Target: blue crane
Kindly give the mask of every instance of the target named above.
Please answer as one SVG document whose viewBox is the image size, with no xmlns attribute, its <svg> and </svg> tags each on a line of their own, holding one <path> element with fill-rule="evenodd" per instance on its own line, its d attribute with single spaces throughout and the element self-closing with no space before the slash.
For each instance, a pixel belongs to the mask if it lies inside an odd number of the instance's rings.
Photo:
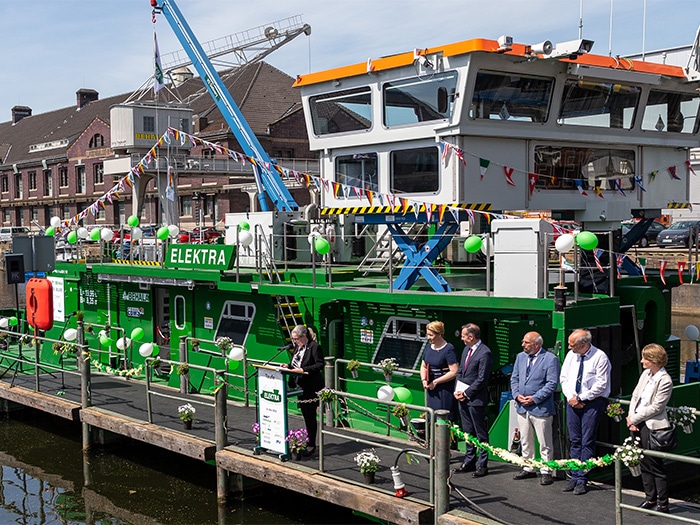
<svg viewBox="0 0 700 525">
<path fill-rule="evenodd" d="M 244 153 L 255 160 L 253 170 L 258 191 L 258 198 L 261 211 L 269 211 L 268 199 L 278 211 L 297 211 L 299 207 L 276 170 L 272 166 L 271 159 L 258 140 L 235 102 L 181 13 L 174 0 L 150 0 L 151 5 L 156 13 L 162 13 L 170 25 L 203 82 L 240 145 Z"/>
</svg>

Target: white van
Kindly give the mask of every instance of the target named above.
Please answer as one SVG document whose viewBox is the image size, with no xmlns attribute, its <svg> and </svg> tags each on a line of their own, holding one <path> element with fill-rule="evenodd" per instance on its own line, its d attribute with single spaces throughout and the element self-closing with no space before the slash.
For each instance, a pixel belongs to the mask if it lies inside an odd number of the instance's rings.
<svg viewBox="0 0 700 525">
<path fill-rule="evenodd" d="M 0 242 L 11 242 L 13 236 L 20 235 L 29 235 L 30 231 L 27 227 L 19 226 L 9 226 L 0 228 Z"/>
</svg>

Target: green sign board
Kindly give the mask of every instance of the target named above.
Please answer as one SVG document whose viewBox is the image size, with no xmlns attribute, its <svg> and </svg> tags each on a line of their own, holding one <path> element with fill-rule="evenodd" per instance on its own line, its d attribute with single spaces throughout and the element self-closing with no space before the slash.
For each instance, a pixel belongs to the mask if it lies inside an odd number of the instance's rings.
<svg viewBox="0 0 700 525">
<path fill-rule="evenodd" d="M 171 244 L 168 248 L 165 267 L 174 268 L 208 269 L 224 271 L 232 268 L 235 255 L 235 247 L 231 245 L 207 244 L 202 245 L 186 244 Z"/>
</svg>

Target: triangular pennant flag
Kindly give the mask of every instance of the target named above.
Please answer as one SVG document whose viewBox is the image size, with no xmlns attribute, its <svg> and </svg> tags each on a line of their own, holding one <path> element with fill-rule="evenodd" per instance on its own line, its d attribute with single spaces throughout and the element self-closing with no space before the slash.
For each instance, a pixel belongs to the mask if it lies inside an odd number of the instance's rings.
<svg viewBox="0 0 700 525">
<path fill-rule="evenodd" d="M 686 160 L 685 163 L 691 173 L 695 176 L 697 175 L 693 168 L 690 160 Z"/>
<path fill-rule="evenodd" d="M 653 170 L 649 175 L 649 182 L 652 183 L 655 179 L 656 175 L 658 174 L 658 170 Z"/>
<path fill-rule="evenodd" d="M 346 200 L 349 199 L 350 195 L 350 187 L 346 185 L 341 185 L 342 187 L 344 197 Z"/>
<path fill-rule="evenodd" d="M 450 152 L 452 148 L 452 145 L 444 141 L 441 141 L 439 145 L 441 150 L 441 157 L 444 164 L 447 164 Z"/>
<path fill-rule="evenodd" d="M 565 271 L 571 272 L 575 272 L 574 268 L 563 255 L 560 255 L 560 262 L 561 268 Z"/>
<path fill-rule="evenodd" d="M 405 198 L 400 198 L 400 199 L 402 206 L 403 211 L 403 215 L 407 215 L 406 214 L 409 208 L 409 201 Z"/>
<path fill-rule="evenodd" d="M 338 198 L 338 194 L 341 187 L 341 186 L 339 183 L 335 182 L 333 182 L 333 190 L 334 198 Z"/>
<path fill-rule="evenodd" d="M 601 273 L 605 273 L 603 267 L 599 258 L 598 253 L 601 250 L 594 250 L 593 255 L 594 255 L 594 259 L 596 266 Z"/>
<path fill-rule="evenodd" d="M 645 282 L 647 282 L 646 267 L 646 258 L 641 257 L 637 259 L 637 262 L 642 272 L 642 276 L 643 276 Z"/>
<path fill-rule="evenodd" d="M 575 181 L 574 181 L 577 188 L 577 189 L 581 195 L 586 196 L 588 195 L 586 191 L 583 189 L 582 180 L 583 179 L 575 179 Z"/>
<path fill-rule="evenodd" d="M 352 188 L 356 196 L 361 199 L 362 197 L 362 191 L 359 187 L 353 186 L 352 187 Z"/>
<path fill-rule="evenodd" d="M 444 215 L 447 208 L 447 204 L 443 204 L 438 206 L 438 220 L 439 222 L 443 222 Z"/>
<path fill-rule="evenodd" d="M 679 180 L 681 180 L 681 178 L 677 176 L 676 171 L 676 166 L 670 166 L 668 169 L 670 175 L 672 179 Z"/>
<path fill-rule="evenodd" d="M 616 258 L 616 264 L 617 278 L 619 279 L 621 278 L 620 271 L 623 261 L 626 256 L 625 254 L 618 254 Z"/>
<path fill-rule="evenodd" d="M 429 203 L 425 203 L 424 206 L 425 206 L 425 210 L 427 221 L 427 222 L 431 222 L 432 215 L 433 209 L 433 204 Z"/>
<path fill-rule="evenodd" d="M 640 176 L 638 175 L 634 177 L 634 179 L 641 191 L 646 192 L 646 190 L 643 185 L 643 178 Z"/>
<path fill-rule="evenodd" d="M 595 187 L 595 192 L 597 196 L 604 199 L 604 197 L 601 190 L 601 186 L 599 181 L 597 181 Z"/>
<path fill-rule="evenodd" d="M 516 186 L 512 179 L 512 175 L 514 171 L 514 168 L 508 168 L 507 166 L 503 166 L 504 172 L 505 177 L 507 182 L 510 186 Z"/>
<path fill-rule="evenodd" d="M 453 217 L 455 221 L 456 222 L 460 222 L 460 211 L 458 208 L 450 207 L 448 208 Z"/>
<path fill-rule="evenodd" d="M 686 265 L 686 261 L 678 261 L 678 270 L 679 280 L 680 284 L 684 284 L 683 279 L 683 272 L 685 271 Z"/>
<path fill-rule="evenodd" d="M 415 218 L 418 219 L 420 212 L 420 207 L 419 203 L 415 202 L 413 204 L 413 209 Z"/>
<path fill-rule="evenodd" d="M 481 158 L 479 159 L 480 171 L 480 178 L 483 179 L 486 173 L 490 163 L 490 161 L 486 159 Z"/>
<path fill-rule="evenodd" d="M 665 277 L 664 273 L 667 266 L 667 261 L 663 260 L 661 260 L 659 265 L 660 275 L 661 280 L 664 285 L 666 285 Z"/>
<path fill-rule="evenodd" d="M 529 194 L 532 195 L 534 191 L 536 184 L 538 180 L 538 175 L 536 174 L 530 173 L 528 178 L 529 190 Z"/>
<path fill-rule="evenodd" d="M 373 204 L 373 192 L 370 190 L 366 190 L 365 193 L 369 202 L 370 206 Z"/>
<path fill-rule="evenodd" d="M 621 179 L 617 179 L 615 182 L 618 193 L 624 197 L 626 197 L 626 195 L 623 190 L 621 184 Z"/>
</svg>

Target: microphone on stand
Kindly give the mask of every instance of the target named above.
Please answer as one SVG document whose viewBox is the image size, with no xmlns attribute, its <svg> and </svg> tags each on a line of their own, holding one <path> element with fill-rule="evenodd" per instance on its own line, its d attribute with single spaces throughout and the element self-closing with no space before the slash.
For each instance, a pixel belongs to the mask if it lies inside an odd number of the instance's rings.
<svg viewBox="0 0 700 525">
<path fill-rule="evenodd" d="M 294 348 L 294 344 L 292 343 L 291 343 L 287 345 L 279 348 L 278 349 L 278 350 L 274 356 L 273 356 L 265 362 L 264 362 L 262 366 L 268 365 L 269 364 L 277 357 L 283 352 L 291 349 Z"/>
</svg>

